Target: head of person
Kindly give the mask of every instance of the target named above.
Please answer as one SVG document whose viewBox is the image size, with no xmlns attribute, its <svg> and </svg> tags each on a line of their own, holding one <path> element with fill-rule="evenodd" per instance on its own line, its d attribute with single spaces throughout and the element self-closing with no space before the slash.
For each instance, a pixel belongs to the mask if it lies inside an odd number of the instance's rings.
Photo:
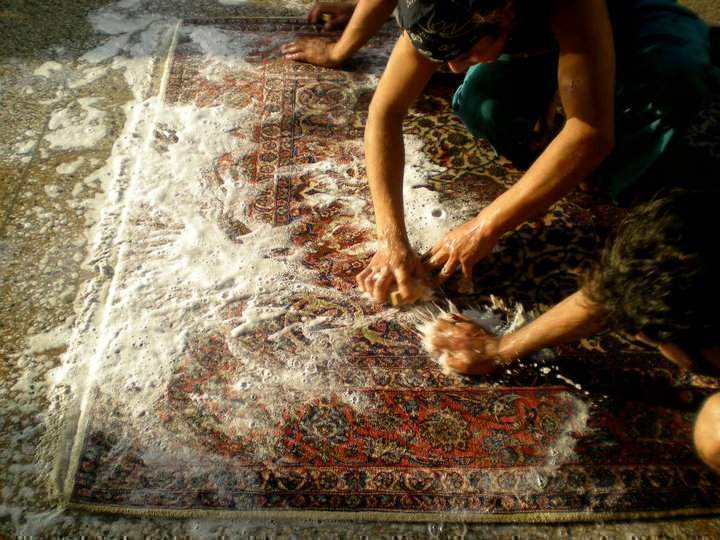
<svg viewBox="0 0 720 540">
<path fill-rule="evenodd" d="M 428 59 L 438 62 L 446 62 L 453 72 L 462 72 L 472 65 L 494 61 L 501 52 L 507 40 L 513 19 L 515 0 L 400 0 L 398 4 L 398 15 L 399 21 L 416 50 Z"/>
<path fill-rule="evenodd" d="M 718 247 L 718 227 L 714 220 L 719 193 L 704 191 L 674 190 L 632 210 L 618 228 L 613 239 L 604 250 L 599 261 L 586 276 L 584 287 L 590 299 L 601 309 L 609 326 L 634 332 L 641 340 L 656 346 L 667 359 L 700 373 L 720 376 L 720 251 Z"/>
</svg>

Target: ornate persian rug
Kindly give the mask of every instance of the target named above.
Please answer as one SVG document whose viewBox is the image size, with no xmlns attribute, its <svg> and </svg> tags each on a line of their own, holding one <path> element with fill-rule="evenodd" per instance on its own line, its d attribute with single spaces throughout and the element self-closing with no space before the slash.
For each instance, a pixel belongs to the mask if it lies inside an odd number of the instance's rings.
<svg viewBox="0 0 720 540">
<path fill-rule="evenodd" d="M 540 354 L 504 373 L 473 379 L 446 375 L 425 355 L 413 330 L 417 314 L 376 306 L 357 293 L 353 278 L 372 256 L 372 209 L 365 177 L 362 142 L 367 107 L 397 33 L 389 29 L 378 36 L 343 70 L 328 70 L 281 60 L 278 47 L 310 29 L 292 19 L 185 20 L 170 60 L 163 94 L 125 198 L 122 225 L 113 244 L 119 248 L 87 375 L 88 379 L 66 463 L 60 469 L 70 507 L 131 514 L 409 520 L 557 521 L 701 514 L 720 509 L 720 482 L 695 457 L 691 441 L 693 414 L 718 381 L 692 377 L 622 335 L 608 335 Z M 406 203 L 410 233 L 419 250 L 490 202 L 517 179 L 521 173 L 468 133 L 448 108 L 456 78 L 440 74 L 432 82 L 406 120 Z M 462 306 L 475 306 L 502 325 L 519 303 L 528 311 L 542 311 L 576 289 L 578 275 L 592 259 L 616 213 L 599 203 L 589 208 L 575 195 L 503 240 L 498 250 L 477 269 L 473 292 L 450 284 L 443 293 Z"/>
</svg>

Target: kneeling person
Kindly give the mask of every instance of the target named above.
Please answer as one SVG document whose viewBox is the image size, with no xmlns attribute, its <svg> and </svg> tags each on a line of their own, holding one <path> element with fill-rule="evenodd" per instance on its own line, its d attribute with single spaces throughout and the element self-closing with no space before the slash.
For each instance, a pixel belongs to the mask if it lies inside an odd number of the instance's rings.
<svg viewBox="0 0 720 540">
<path fill-rule="evenodd" d="M 492 336 L 470 320 L 436 321 L 432 346 L 439 353 L 444 353 L 449 367 L 463 374 L 486 374 L 543 348 L 579 340 L 607 329 L 621 329 L 635 333 L 640 340 L 657 347 L 665 357 L 683 367 L 703 374 L 720 376 L 720 260 L 714 231 L 708 229 L 709 218 L 716 207 L 717 193 L 678 190 L 635 208 L 620 225 L 614 239 L 605 249 L 600 260 L 588 274 L 581 289 L 527 325 L 512 333 L 502 336 Z M 720 473 L 720 393 L 716 393 L 705 402 L 696 421 L 694 439 L 699 456 L 713 469 Z"/>
</svg>

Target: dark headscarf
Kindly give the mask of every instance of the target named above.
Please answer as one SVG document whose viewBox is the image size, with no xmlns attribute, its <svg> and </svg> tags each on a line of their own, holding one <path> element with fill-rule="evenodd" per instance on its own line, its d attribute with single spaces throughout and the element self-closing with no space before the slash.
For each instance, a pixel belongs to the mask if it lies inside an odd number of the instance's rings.
<svg viewBox="0 0 720 540">
<path fill-rule="evenodd" d="M 496 13 L 509 4 L 511 0 L 399 0 L 398 5 L 399 21 L 416 49 L 427 58 L 435 61 L 444 62 L 466 53 L 482 35 L 497 35 L 502 31 Z"/>
</svg>

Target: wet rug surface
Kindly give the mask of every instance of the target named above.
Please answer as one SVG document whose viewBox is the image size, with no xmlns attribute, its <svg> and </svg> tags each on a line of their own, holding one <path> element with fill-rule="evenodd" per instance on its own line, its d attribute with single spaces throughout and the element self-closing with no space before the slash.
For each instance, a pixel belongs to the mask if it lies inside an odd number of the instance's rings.
<svg viewBox="0 0 720 540">
<path fill-rule="evenodd" d="M 353 278 L 372 256 L 372 209 L 365 177 L 362 142 L 368 104 L 396 35 L 391 29 L 380 35 L 342 72 L 279 60 L 278 47 L 309 28 L 291 20 L 185 20 L 171 59 L 165 92 L 124 204 L 125 214 L 114 245 L 121 245 L 100 326 L 68 474 L 68 494 L 71 506 L 122 513 L 189 515 L 325 516 L 399 520 L 543 521 L 699 513 L 720 506 L 720 482 L 695 458 L 690 437 L 695 412 L 715 382 L 691 377 L 622 335 L 610 335 L 542 353 L 503 373 L 476 379 L 448 376 L 424 354 L 414 331 L 415 313 L 378 307 L 357 294 Z M 474 141 L 448 107 L 455 79 L 438 75 L 405 122 L 408 221 L 419 247 L 425 231 L 445 231 L 485 206 L 521 175 L 482 141 Z M 543 310 L 575 290 L 578 274 L 591 261 L 617 211 L 575 195 L 503 240 L 498 250 L 478 268 L 471 293 L 451 283 L 444 293 L 463 306 L 479 306 L 502 324 L 519 302 L 528 310 Z M 501 301 L 489 309 L 490 293 Z"/>
</svg>

